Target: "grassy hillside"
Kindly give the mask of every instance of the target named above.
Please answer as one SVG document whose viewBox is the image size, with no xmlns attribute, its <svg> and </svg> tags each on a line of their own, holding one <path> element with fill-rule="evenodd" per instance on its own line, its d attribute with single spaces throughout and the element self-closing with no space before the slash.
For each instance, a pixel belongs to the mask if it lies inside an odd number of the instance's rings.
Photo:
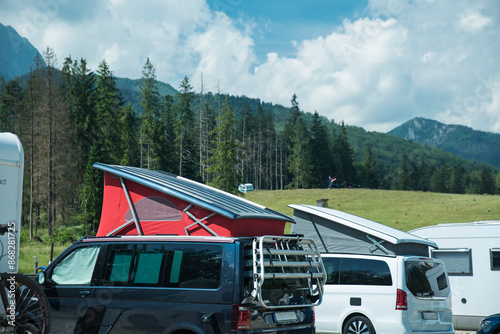
<svg viewBox="0 0 500 334">
<path fill-rule="evenodd" d="M 303 204 L 316 205 L 316 199 L 329 199 L 328 203 L 330 208 L 347 212 L 397 228 L 404 231 L 408 231 L 419 227 L 441 223 L 467 222 L 482 220 L 500 220 L 500 196 L 484 195 L 463 195 L 422 192 L 375 190 L 361 189 L 314 189 L 310 190 L 256 191 L 245 194 L 245 198 L 288 215 L 293 216 L 293 210 L 286 205 L 291 204 Z M 25 273 L 34 273 L 34 267 L 33 256 L 37 256 L 40 261 L 40 265 L 45 265 L 49 262 L 50 244 L 28 243 L 22 243 L 20 249 L 19 271 Z M 70 244 L 55 245 L 54 256 L 56 256 Z"/>
<path fill-rule="evenodd" d="M 362 189 L 303 189 L 301 190 L 266 191 L 258 191 L 247 193 L 245 197 L 250 200 L 286 214 L 292 217 L 294 211 L 286 204 L 303 204 L 316 205 L 316 199 L 329 199 L 329 208 L 343 211 L 382 223 L 404 231 L 408 231 L 419 227 L 444 223 L 468 222 L 482 220 L 500 220 L 500 195 L 466 195 L 423 192 L 376 190 Z"/>
</svg>

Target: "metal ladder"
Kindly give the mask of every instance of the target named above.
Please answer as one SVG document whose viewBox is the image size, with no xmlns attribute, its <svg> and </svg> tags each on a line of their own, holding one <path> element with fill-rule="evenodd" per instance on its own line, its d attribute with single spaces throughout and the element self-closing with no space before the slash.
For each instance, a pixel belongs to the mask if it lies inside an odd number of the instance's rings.
<svg viewBox="0 0 500 334">
<path fill-rule="evenodd" d="M 264 308 L 288 308 L 302 306 L 316 306 L 320 304 L 322 300 L 323 290 L 327 277 L 320 253 L 314 240 L 297 236 L 262 236 L 253 240 L 253 258 L 254 290 L 252 293 L 254 299 L 256 298 Z M 270 305 L 266 303 L 261 293 L 265 280 L 272 280 L 280 285 L 287 286 L 287 280 L 299 279 L 303 284 L 300 289 L 308 291 L 309 298 L 303 300 L 303 304 L 297 304 L 289 305 L 286 301 L 281 305 Z"/>
</svg>

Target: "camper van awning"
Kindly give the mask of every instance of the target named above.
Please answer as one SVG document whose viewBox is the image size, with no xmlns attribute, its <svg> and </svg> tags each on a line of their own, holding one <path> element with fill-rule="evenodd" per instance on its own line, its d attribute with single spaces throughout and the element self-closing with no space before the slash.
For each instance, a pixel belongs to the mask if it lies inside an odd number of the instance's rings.
<svg viewBox="0 0 500 334">
<path fill-rule="evenodd" d="M 168 195 L 182 200 L 233 220 L 244 219 L 262 219 L 278 221 L 293 222 L 293 218 L 245 199 L 197 182 L 165 172 L 126 166 L 111 165 L 100 163 L 95 163 L 93 167 L 119 177 L 136 183 Z"/>
<path fill-rule="evenodd" d="M 428 254 L 427 247 L 433 247 L 437 248 L 437 244 L 431 241 L 402 231 L 377 222 L 344 212 L 328 208 L 309 205 L 299 205 L 293 204 L 288 206 L 294 209 L 294 218 L 296 222 L 292 227 L 291 233 L 303 234 L 307 237 L 314 238 L 323 252 L 355 253 L 389 255 L 415 255 Z"/>
</svg>

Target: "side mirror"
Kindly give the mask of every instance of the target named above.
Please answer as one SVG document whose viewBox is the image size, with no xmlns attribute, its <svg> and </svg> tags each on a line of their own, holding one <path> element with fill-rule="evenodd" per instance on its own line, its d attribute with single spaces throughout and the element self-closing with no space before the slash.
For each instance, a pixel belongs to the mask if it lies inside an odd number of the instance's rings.
<svg viewBox="0 0 500 334">
<path fill-rule="evenodd" d="M 40 271 L 36 276 L 35 280 L 42 286 L 46 287 L 50 287 L 52 284 L 51 285 L 51 281 L 47 276 L 47 272 L 45 271 Z"/>
</svg>

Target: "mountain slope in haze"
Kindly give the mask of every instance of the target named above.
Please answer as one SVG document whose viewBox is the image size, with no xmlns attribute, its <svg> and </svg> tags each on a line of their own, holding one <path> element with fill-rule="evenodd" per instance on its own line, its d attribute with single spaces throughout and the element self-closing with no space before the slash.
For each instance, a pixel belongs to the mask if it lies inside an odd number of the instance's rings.
<svg viewBox="0 0 500 334">
<path fill-rule="evenodd" d="M 33 65 L 35 57 L 38 55 L 43 64 L 43 59 L 38 51 L 27 39 L 22 37 L 10 26 L 5 26 L 0 23 L 0 77 L 4 77 L 5 80 L 13 79 L 29 72 Z"/>
<path fill-rule="evenodd" d="M 460 125 L 448 125 L 433 120 L 422 118 L 414 118 L 387 133 L 397 137 L 415 141 L 432 146 L 457 155 L 461 156 L 466 159 L 472 159 L 478 161 L 487 163 L 500 168 L 500 134 L 474 130 L 468 127 Z"/>
<path fill-rule="evenodd" d="M 116 88 L 120 90 L 122 93 L 126 103 L 130 102 L 132 108 L 137 112 L 142 111 L 143 108 L 139 105 L 140 93 L 140 79 L 132 79 L 116 77 Z M 178 93 L 170 84 L 157 81 L 158 86 L 158 90 L 161 100 L 167 93 L 173 97 Z"/>
</svg>

